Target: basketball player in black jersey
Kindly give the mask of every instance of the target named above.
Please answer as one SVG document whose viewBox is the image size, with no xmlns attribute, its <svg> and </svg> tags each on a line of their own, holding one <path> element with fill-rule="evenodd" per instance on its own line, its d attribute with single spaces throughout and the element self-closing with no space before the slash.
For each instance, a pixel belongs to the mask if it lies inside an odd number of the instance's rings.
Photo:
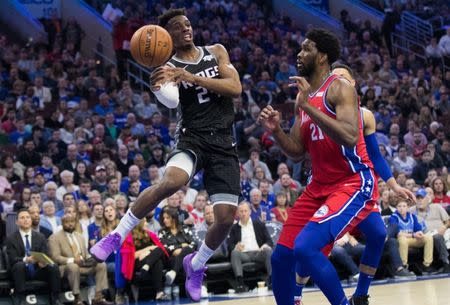
<svg viewBox="0 0 450 305">
<path fill-rule="evenodd" d="M 238 159 L 234 140 L 231 131 L 234 114 L 231 98 L 239 96 L 242 89 L 238 73 L 231 64 L 226 49 L 220 44 L 203 47 L 196 46 L 193 41 L 193 31 L 184 9 L 171 9 L 159 17 L 160 25 L 167 29 L 172 37 L 175 53 L 166 65 L 155 70 L 150 79 L 152 89 L 160 101 L 172 107 L 179 103 L 179 118 L 176 147 L 169 157 L 164 176 L 161 182 L 146 189 L 139 195 L 134 206 L 130 208 L 116 229 L 94 246 L 90 251 L 97 260 L 103 261 L 116 249 L 120 246 L 126 235 L 152 210 L 165 198 L 170 196 L 187 183 L 198 170 L 204 169 L 204 185 L 214 205 L 215 222 L 208 231 L 204 242 L 197 253 L 187 255 L 182 262 L 186 273 L 186 291 L 195 302 L 201 298 L 201 287 L 207 261 L 226 238 L 233 223 L 240 191 Z M 179 92 L 179 101 L 162 91 L 168 82 L 177 83 Z"/>
</svg>

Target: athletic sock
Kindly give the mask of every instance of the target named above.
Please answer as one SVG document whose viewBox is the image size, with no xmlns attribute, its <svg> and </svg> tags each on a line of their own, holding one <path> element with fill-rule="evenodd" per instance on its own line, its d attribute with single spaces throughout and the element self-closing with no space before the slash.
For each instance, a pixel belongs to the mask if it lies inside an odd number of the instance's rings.
<svg viewBox="0 0 450 305">
<path fill-rule="evenodd" d="M 302 291 L 305 285 L 305 284 L 296 283 L 294 291 L 294 305 L 300 305 L 300 302 L 302 298 Z"/>
<path fill-rule="evenodd" d="M 130 209 L 128 209 L 128 210 L 125 215 L 124 215 L 120 221 L 119 225 L 112 232 L 112 234 L 116 233 L 120 234 L 121 238 L 121 242 L 123 242 L 125 238 L 128 234 L 134 227 L 138 225 L 141 220 L 134 216 Z"/>
<path fill-rule="evenodd" d="M 361 272 L 359 277 L 357 286 L 354 296 L 363 296 L 368 295 L 369 286 L 370 286 L 372 279 L 373 281 L 374 276 Z"/>
<path fill-rule="evenodd" d="M 293 250 L 283 245 L 277 244 L 271 258 L 272 268 L 272 290 L 277 304 L 293 304 L 294 299 L 295 283 L 295 260 Z"/>
<path fill-rule="evenodd" d="M 209 259 L 215 252 L 216 251 L 211 249 L 203 242 L 200 248 L 192 260 L 192 267 L 195 271 L 200 269 L 204 267 L 206 263 Z"/>
</svg>

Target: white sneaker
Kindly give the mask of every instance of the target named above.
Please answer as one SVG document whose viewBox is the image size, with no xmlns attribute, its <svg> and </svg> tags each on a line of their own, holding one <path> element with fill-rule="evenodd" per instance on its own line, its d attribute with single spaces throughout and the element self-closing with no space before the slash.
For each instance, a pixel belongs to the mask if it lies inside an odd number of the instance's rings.
<svg viewBox="0 0 450 305">
<path fill-rule="evenodd" d="M 171 286 L 174 281 L 176 276 L 176 272 L 173 270 L 168 271 L 165 275 L 165 284 Z"/>
<path fill-rule="evenodd" d="M 352 280 L 357 281 L 359 280 L 360 274 L 359 273 L 357 274 L 353 276 L 352 275 Z"/>
</svg>

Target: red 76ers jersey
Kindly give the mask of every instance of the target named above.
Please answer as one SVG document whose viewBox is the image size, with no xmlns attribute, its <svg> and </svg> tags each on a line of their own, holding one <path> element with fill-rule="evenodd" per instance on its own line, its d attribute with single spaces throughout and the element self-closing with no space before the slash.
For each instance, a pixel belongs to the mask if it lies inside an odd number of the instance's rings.
<svg viewBox="0 0 450 305">
<path fill-rule="evenodd" d="M 368 156 L 364 140 L 363 133 L 362 118 L 359 119 L 359 138 L 356 146 L 352 148 L 348 148 L 335 142 L 326 134 L 321 129 L 306 113 L 301 110 L 299 115 L 301 120 L 301 139 L 305 147 L 311 158 L 312 166 L 312 182 L 318 183 L 324 185 L 334 184 L 345 181 L 351 178 L 359 177 L 359 172 L 363 170 L 372 170 L 373 166 Z M 310 95 L 308 101 L 312 105 L 330 117 L 336 120 L 336 115 L 331 106 L 327 103 L 326 98 L 327 91 L 332 82 L 338 78 L 338 75 L 330 74 L 327 78 L 316 92 Z"/>
</svg>

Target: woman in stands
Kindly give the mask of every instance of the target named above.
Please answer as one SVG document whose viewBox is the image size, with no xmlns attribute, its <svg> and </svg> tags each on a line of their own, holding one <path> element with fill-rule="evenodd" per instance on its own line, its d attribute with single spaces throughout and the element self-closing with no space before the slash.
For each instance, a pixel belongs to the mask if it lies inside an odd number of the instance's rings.
<svg viewBox="0 0 450 305">
<path fill-rule="evenodd" d="M 169 254 L 169 271 L 166 275 L 166 284 L 171 285 L 179 273 L 183 272 L 183 258 L 189 254 L 194 253 L 196 246 L 191 229 L 187 226 L 180 224 L 177 210 L 166 206 L 160 214 L 160 219 L 161 229 L 158 235 L 162 243 Z"/>
<path fill-rule="evenodd" d="M 21 193 L 19 202 L 15 204 L 14 209 L 14 211 L 18 211 L 23 208 L 28 208 L 30 205 L 31 193 L 31 189 L 28 187 L 24 187 Z"/>
<path fill-rule="evenodd" d="M 448 187 L 444 180 L 440 177 L 437 177 L 432 181 L 431 186 L 434 192 L 434 196 L 433 203 L 438 203 L 442 205 L 446 210 L 449 215 L 450 215 L 450 196 L 447 195 Z"/>
<path fill-rule="evenodd" d="M 270 210 L 275 216 L 275 220 L 284 224 L 287 220 L 290 207 L 287 207 L 287 198 L 286 193 L 282 192 L 278 192 L 276 196 L 276 206 Z"/>
<path fill-rule="evenodd" d="M 88 227 L 93 221 L 91 217 L 91 211 L 86 201 L 82 200 L 79 200 L 76 204 L 77 216 L 78 224 L 79 222 L 82 232 L 82 234 L 85 240 L 86 244 L 86 248 L 88 248 L 89 235 L 88 234 Z"/>
<path fill-rule="evenodd" d="M 156 293 L 155 297 L 156 301 L 162 301 L 171 299 L 163 292 L 163 268 L 169 255 L 156 234 L 150 231 L 145 228 L 145 218 L 128 235 L 125 239 L 120 249 L 121 259 L 121 272 L 127 281 L 131 281 L 136 276 L 135 280 L 150 281 Z M 116 297 L 116 304 L 119 304 L 118 300 Z"/>
<path fill-rule="evenodd" d="M 10 155 L 5 155 L 2 159 L 0 167 L 0 176 L 2 176 L 6 178 L 11 184 L 13 184 L 20 181 L 23 174 L 23 171 L 20 170 L 20 167 L 14 164 L 14 160 L 12 156 Z"/>
<path fill-rule="evenodd" d="M 121 219 L 128 209 L 128 200 L 124 195 L 120 194 L 114 196 L 114 199 L 116 203 L 116 207 L 117 215 L 118 219 Z"/>
</svg>

